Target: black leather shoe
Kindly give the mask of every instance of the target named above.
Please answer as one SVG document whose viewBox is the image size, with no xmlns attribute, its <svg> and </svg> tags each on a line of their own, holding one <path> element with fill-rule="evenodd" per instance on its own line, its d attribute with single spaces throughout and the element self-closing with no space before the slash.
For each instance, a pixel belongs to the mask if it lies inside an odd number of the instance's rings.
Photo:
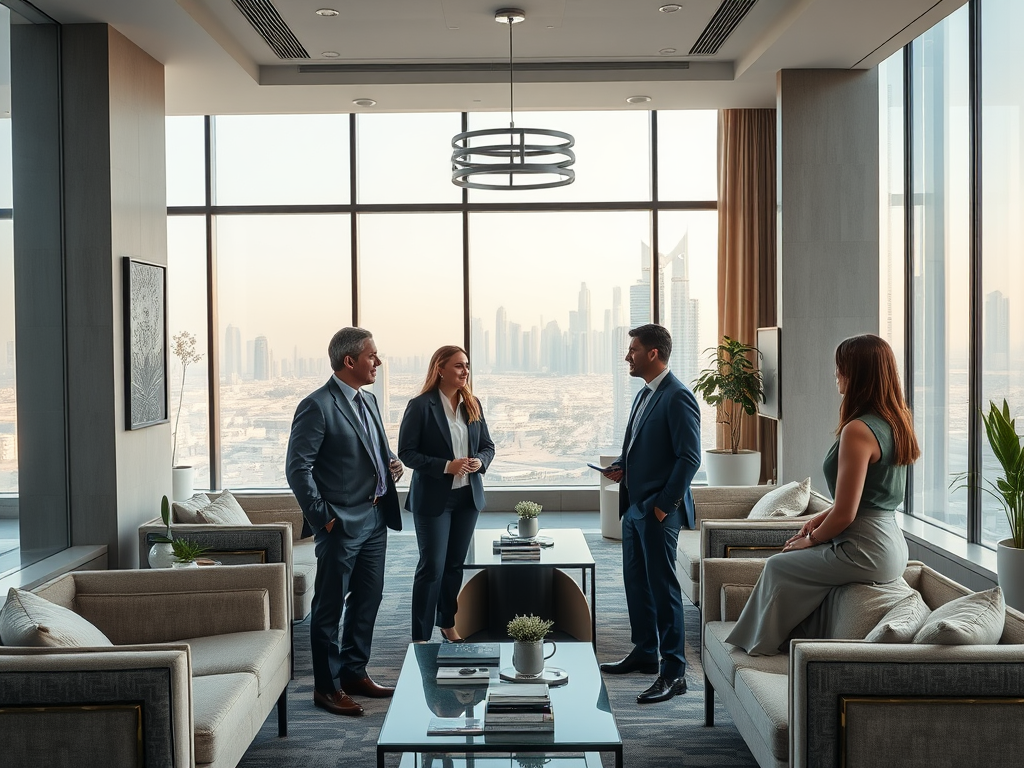
<svg viewBox="0 0 1024 768">
<path fill-rule="evenodd" d="M 625 674 L 639 671 L 645 674 L 657 674 L 659 671 L 659 662 L 657 658 L 647 658 L 635 652 L 631 653 L 619 661 L 599 664 L 601 671 L 610 674 Z"/>
<path fill-rule="evenodd" d="M 687 691 L 687 687 L 685 677 L 680 677 L 670 680 L 666 680 L 659 675 L 655 682 L 646 690 L 637 696 L 637 700 L 640 704 L 666 701 L 677 695 L 683 694 Z"/>
</svg>

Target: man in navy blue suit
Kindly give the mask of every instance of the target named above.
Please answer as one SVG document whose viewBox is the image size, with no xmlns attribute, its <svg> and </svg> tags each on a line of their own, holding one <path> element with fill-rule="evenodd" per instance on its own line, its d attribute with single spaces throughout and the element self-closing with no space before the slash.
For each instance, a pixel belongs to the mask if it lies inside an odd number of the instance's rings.
<svg viewBox="0 0 1024 768">
<path fill-rule="evenodd" d="M 622 537 L 624 587 L 634 648 L 623 660 L 601 664 L 602 672 L 620 674 L 638 671 L 659 675 L 653 684 L 637 696 L 639 704 L 664 701 L 686 692 L 683 611 L 680 586 L 675 573 L 677 543 L 680 526 L 694 527 L 694 510 L 690 484 L 700 464 L 700 412 L 694 395 L 667 367 L 672 345 L 670 333 L 661 325 L 647 324 L 629 331 L 631 341 L 626 358 L 631 376 L 642 378 L 646 382 L 634 401 L 620 455 L 605 473 L 609 479 L 620 484 L 619 496 Z"/>
<path fill-rule="evenodd" d="M 380 360 L 371 334 L 364 329 L 348 327 L 333 335 L 328 348 L 333 377 L 299 403 L 294 417 L 287 451 L 286 477 L 304 515 L 303 537 L 314 535 L 317 564 L 310 623 L 310 639 L 314 677 L 314 705 L 336 714 L 358 716 L 364 711 L 350 696 L 390 697 L 394 689 L 374 682 L 366 673 L 376 617 L 382 596 L 388 527 L 401 530 L 401 515 L 395 483 L 402 473 L 402 465 L 390 450 L 375 398 L 360 387 L 374 383 Z"/>
</svg>

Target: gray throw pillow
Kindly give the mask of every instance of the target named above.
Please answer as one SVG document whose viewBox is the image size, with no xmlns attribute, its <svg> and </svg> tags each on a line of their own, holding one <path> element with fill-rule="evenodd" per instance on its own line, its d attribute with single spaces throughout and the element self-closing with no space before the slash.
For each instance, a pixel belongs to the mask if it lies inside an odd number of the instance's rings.
<svg viewBox="0 0 1024 768">
<path fill-rule="evenodd" d="M 833 639 L 863 640 L 890 610 L 914 591 L 901 577 L 893 582 L 882 584 L 849 584 L 833 589 L 822 605 L 821 610 L 825 611 L 825 637 Z"/>
<path fill-rule="evenodd" d="M 931 613 L 930 609 L 916 590 L 901 600 L 889 610 L 881 620 L 864 639 L 869 642 L 890 643 L 911 643 L 917 632 Z"/>
<path fill-rule="evenodd" d="M 244 511 L 230 491 L 226 490 L 221 493 L 219 497 L 208 506 L 198 512 L 197 518 L 199 523 L 245 526 L 252 525 Z"/>
<path fill-rule="evenodd" d="M 5 646 L 36 647 L 108 647 L 113 644 L 101 631 L 83 617 L 71 610 L 51 602 L 33 593 L 11 588 L 4 606 L 0 613 L 0 642 Z"/>
<path fill-rule="evenodd" d="M 788 517 L 802 515 L 806 511 L 810 498 L 810 477 L 801 482 L 791 482 L 765 494 L 754 506 L 748 514 L 748 519 L 759 519 Z"/>
<path fill-rule="evenodd" d="M 172 508 L 174 522 L 186 524 L 196 524 L 201 522 L 198 517 L 199 512 L 210 505 L 211 501 L 208 495 L 204 493 L 197 493 L 187 500 L 173 503 Z"/>
<path fill-rule="evenodd" d="M 989 590 L 970 594 L 950 601 L 934 610 L 912 639 L 915 644 L 929 643 L 951 645 L 978 645 L 997 644 L 1002 635 L 1005 618 L 1005 604 L 1001 589 L 997 587 Z"/>
</svg>

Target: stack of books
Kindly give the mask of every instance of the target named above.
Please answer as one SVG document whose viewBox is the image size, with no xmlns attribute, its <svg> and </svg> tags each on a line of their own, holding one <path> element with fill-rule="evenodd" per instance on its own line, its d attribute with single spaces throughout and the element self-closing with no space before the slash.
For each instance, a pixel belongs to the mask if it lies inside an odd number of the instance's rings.
<svg viewBox="0 0 1024 768">
<path fill-rule="evenodd" d="M 554 729 L 554 717 L 547 684 L 506 684 L 504 685 L 493 685 L 488 688 L 484 714 L 484 733 L 512 732 L 541 733 L 552 733 Z"/>
<path fill-rule="evenodd" d="M 440 685 L 466 685 L 487 684 L 493 682 L 497 679 L 500 660 L 500 651 L 498 643 L 446 643 L 438 646 L 436 682 Z"/>
<path fill-rule="evenodd" d="M 501 555 L 502 560 L 540 561 L 541 544 L 533 539 L 502 535 L 500 539 L 493 542 L 493 553 Z"/>
</svg>

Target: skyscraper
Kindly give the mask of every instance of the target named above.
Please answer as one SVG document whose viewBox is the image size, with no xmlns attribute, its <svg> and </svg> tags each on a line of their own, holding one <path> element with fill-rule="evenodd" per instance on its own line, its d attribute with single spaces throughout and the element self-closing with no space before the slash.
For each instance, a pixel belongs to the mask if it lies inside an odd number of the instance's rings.
<svg viewBox="0 0 1024 768">
<path fill-rule="evenodd" d="M 508 370 L 510 363 L 509 331 L 505 307 L 501 306 L 496 310 L 495 333 L 495 370 Z"/>
<path fill-rule="evenodd" d="M 511 370 L 518 371 L 522 370 L 523 366 L 522 333 L 520 323 L 509 322 L 507 328 L 507 333 L 509 352 L 508 354 L 509 362 L 506 368 Z"/>
<path fill-rule="evenodd" d="M 580 335 L 578 339 L 578 346 L 577 370 L 581 373 L 592 373 L 593 369 L 591 344 L 592 340 L 591 295 L 585 281 L 581 286 L 578 297 L 578 324 L 577 331 Z"/>
<path fill-rule="evenodd" d="M 271 365 L 270 352 L 267 338 L 264 336 L 259 336 L 254 341 L 253 364 L 253 378 L 256 380 L 269 380 L 271 377 Z"/>
<path fill-rule="evenodd" d="M 688 232 L 668 255 L 668 261 L 671 265 L 671 301 L 669 329 L 673 339 L 673 351 L 670 361 L 672 369 L 679 379 L 688 385 L 693 383 L 700 369 L 699 360 L 699 300 L 690 298 L 688 270 Z"/>
<path fill-rule="evenodd" d="M 983 366 L 985 370 L 994 372 L 1005 371 L 1009 368 L 1009 336 L 1010 320 L 1009 315 L 1010 305 L 1009 298 L 1003 295 L 1000 290 L 995 290 L 985 296 L 984 327 Z"/>
<path fill-rule="evenodd" d="M 242 376 L 241 343 L 240 329 L 230 323 L 225 330 L 224 347 L 222 359 L 221 377 L 228 383 L 237 382 Z"/>
</svg>

